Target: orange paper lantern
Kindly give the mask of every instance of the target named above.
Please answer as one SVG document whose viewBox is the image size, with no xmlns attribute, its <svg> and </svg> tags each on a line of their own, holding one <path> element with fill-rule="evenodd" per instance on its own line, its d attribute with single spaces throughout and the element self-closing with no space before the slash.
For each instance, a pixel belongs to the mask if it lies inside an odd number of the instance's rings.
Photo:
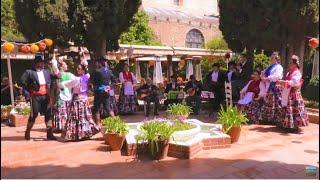
<svg viewBox="0 0 320 180">
<path fill-rule="evenodd" d="M 39 51 L 39 47 L 35 44 L 32 44 L 30 48 L 30 51 L 33 53 L 35 53 Z"/>
<path fill-rule="evenodd" d="M 52 40 L 47 38 L 48 39 L 44 39 L 44 43 L 45 43 L 47 47 L 51 47 L 53 43 L 53 41 Z"/>
<path fill-rule="evenodd" d="M 148 62 L 149 66 L 150 67 L 155 65 L 155 61 L 150 61 Z"/>
<path fill-rule="evenodd" d="M 40 51 L 44 51 L 46 48 L 46 44 L 44 42 L 40 42 L 39 44 L 38 42 L 38 46 Z"/>
<path fill-rule="evenodd" d="M 316 48 L 318 46 L 319 42 L 319 40 L 315 38 L 311 38 L 309 41 L 309 46 L 313 48 Z"/>
<path fill-rule="evenodd" d="M 31 47 L 27 45 L 23 45 L 20 47 L 20 51 L 23 53 L 29 53 L 31 48 L 29 48 Z"/>
<path fill-rule="evenodd" d="M 186 62 L 185 63 L 185 59 L 184 61 L 183 59 L 179 61 L 179 65 L 180 67 L 184 67 Z"/>
<path fill-rule="evenodd" d="M 6 53 L 12 53 L 14 49 L 14 47 L 15 47 L 13 43 L 9 42 L 5 42 L 3 45 L 3 51 Z"/>
</svg>

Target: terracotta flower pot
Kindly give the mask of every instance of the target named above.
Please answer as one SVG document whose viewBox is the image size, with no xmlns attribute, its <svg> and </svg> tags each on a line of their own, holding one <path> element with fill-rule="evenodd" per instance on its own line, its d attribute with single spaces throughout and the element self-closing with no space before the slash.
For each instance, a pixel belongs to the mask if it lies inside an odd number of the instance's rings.
<svg viewBox="0 0 320 180">
<path fill-rule="evenodd" d="M 169 143 L 168 140 L 164 140 L 166 141 L 150 142 L 148 142 L 148 145 L 149 153 L 152 159 L 157 160 L 163 159 L 167 157 L 169 147 Z M 158 144 L 158 148 L 157 150 L 156 143 Z M 152 148 L 154 153 L 153 155 L 152 153 Z M 151 144 L 153 144 L 153 148 L 152 146 Z"/>
<path fill-rule="evenodd" d="M 240 136 L 241 128 L 242 127 L 232 127 L 227 134 L 229 135 L 231 139 L 231 143 L 237 142 Z"/>
<path fill-rule="evenodd" d="M 125 139 L 125 135 L 121 134 L 117 134 L 107 133 L 105 135 L 105 140 L 108 145 L 110 145 L 111 149 L 114 151 L 122 150 L 121 149 L 122 147 Z"/>
</svg>

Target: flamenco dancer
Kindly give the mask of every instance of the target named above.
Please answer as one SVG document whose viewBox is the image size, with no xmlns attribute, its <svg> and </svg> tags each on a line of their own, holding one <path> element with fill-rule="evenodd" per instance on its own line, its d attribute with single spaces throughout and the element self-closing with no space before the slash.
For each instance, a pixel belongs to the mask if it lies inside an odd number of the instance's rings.
<svg viewBox="0 0 320 180">
<path fill-rule="evenodd" d="M 45 116 L 45 123 L 47 131 L 47 140 L 56 140 L 56 138 L 53 134 L 52 122 L 51 117 L 51 111 L 50 98 L 49 94 L 51 82 L 57 77 L 53 74 L 44 68 L 45 63 L 42 55 L 36 55 L 34 61 L 34 65 L 33 69 L 29 69 L 25 71 L 21 78 L 22 85 L 30 94 L 30 99 L 31 109 L 25 133 L 25 139 L 30 141 L 30 133 L 32 128 L 39 113 Z"/>
<path fill-rule="evenodd" d="M 303 82 L 301 73 L 299 69 L 299 57 L 295 55 L 291 57 L 292 61 L 289 66 L 289 71 L 283 80 L 278 81 L 281 86 L 283 87 L 282 92 L 282 100 L 281 98 L 282 112 L 278 117 L 278 126 L 293 132 L 298 132 L 300 127 L 307 126 L 309 122 L 308 121 L 308 116 L 305 108 L 304 101 L 301 94 L 301 87 Z"/>
<path fill-rule="evenodd" d="M 58 84 L 59 92 L 59 97 L 57 102 L 57 109 L 54 114 L 54 124 L 55 132 L 60 133 L 64 129 L 69 115 L 68 108 L 70 105 L 72 98 L 72 85 L 66 85 L 67 82 L 76 78 L 75 75 L 70 72 L 66 72 L 68 71 L 68 66 L 65 62 L 61 61 L 60 64 L 60 72 L 58 72 L 58 76 L 60 77 Z"/>
<path fill-rule="evenodd" d="M 73 80 L 67 81 L 63 81 L 66 83 L 62 83 L 65 87 L 68 83 L 72 87 L 73 93 L 72 101 L 67 109 L 69 113 L 69 115 L 66 122 L 65 127 L 62 132 L 62 138 L 65 140 L 70 140 L 75 141 L 88 139 L 99 131 L 100 129 L 93 120 L 91 111 L 90 106 L 88 100 L 88 84 L 90 75 L 86 66 L 85 63 L 77 65 L 77 77 Z"/>
<path fill-rule="evenodd" d="M 281 111 L 281 94 L 280 87 L 276 82 L 281 79 L 282 79 L 283 75 L 283 68 L 279 63 L 279 59 L 280 61 L 279 55 L 277 52 L 273 52 L 270 59 L 271 64 L 264 72 L 261 79 L 266 85 L 267 92 L 266 93 L 265 101 L 262 106 L 261 111 L 262 109 L 262 123 L 275 124 L 276 122 L 276 118 L 277 114 Z"/>
</svg>

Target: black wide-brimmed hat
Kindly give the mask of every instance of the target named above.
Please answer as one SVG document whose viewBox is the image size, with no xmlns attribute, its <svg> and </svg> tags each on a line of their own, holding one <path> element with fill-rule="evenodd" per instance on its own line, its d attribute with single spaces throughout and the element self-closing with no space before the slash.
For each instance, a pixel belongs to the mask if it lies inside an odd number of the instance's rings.
<svg viewBox="0 0 320 180">
<path fill-rule="evenodd" d="M 37 53 L 36 55 L 35 53 L 35 57 L 34 62 L 44 62 L 44 58 L 42 54 Z"/>
</svg>

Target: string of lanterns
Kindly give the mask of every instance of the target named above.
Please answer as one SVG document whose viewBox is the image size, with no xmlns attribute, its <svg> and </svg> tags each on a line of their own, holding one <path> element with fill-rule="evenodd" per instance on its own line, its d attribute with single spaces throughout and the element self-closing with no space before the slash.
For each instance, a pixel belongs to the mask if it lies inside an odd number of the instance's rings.
<svg viewBox="0 0 320 180">
<path fill-rule="evenodd" d="M 319 43 L 319 40 L 316 38 L 313 38 L 309 39 L 309 46 L 313 48 L 317 48 Z"/>
<path fill-rule="evenodd" d="M 47 47 L 51 47 L 53 45 L 53 41 L 51 39 L 45 38 L 47 39 L 44 39 L 34 43 L 24 43 L 8 42 L 8 41 L 3 43 L 0 47 L 4 50 L 2 51 L 9 54 L 13 52 L 14 52 L 17 47 L 17 49 L 18 51 L 26 54 L 31 53 L 44 52 Z"/>
</svg>

